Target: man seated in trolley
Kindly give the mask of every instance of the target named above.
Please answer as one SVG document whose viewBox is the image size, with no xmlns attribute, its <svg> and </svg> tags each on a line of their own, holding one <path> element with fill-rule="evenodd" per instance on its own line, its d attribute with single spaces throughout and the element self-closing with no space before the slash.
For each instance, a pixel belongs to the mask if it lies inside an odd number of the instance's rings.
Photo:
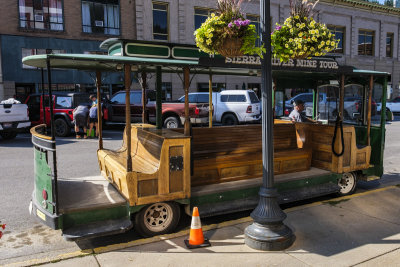
<svg viewBox="0 0 400 267">
<path fill-rule="evenodd" d="M 307 122 L 318 123 L 318 121 L 309 118 L 303 113 L 304 109 L 304 102 L 301 100 L 295 100 L 293 103 L 294 107 L 293 111 L 290 113 L 289 117 L 292 122 Z"/>
</svg>

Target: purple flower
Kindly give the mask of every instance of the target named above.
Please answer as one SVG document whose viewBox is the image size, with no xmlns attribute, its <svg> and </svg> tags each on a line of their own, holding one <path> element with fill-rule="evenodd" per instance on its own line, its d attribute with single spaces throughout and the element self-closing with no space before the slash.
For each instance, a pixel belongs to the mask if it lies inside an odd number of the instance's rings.
<svg viewBox="0 0 400 267">
<path fill-rule="evenodd" d="M 240 27 L 241 25 L 239 20 L 235 20 L 234 22 L 237 27 Z"/>
<path fill-rule="evenodd" d="M 276 30 L 280 30 L 281 28 L 281 26 L 279 25 L 275 27 Z"/>
<path fill-rule="evenodd" d="M 233 23 L 231 21 L 228 25 L 229 28 L 232 28 L 233 27 Z"/>
</svg>

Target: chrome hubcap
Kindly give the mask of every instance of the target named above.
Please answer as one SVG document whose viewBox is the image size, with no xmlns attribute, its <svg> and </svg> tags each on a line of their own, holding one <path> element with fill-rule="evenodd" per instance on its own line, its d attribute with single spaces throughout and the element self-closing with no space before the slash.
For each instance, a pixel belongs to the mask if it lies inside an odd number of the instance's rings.
<svg viewBox="0 0 400 267">
<path fill-rule="evenodd" d="M 160 232 L 162 231 L 170 225 L 172 221 L 172 209 L 168 204 L 164 203 L 157 203 L 152 205 L 146 209 L 144 219 L 144 223 L 148 229 L 154 232 Z"/>
<path fill-rule="evenodd" d="M 346 194 L 350 192 L 353 188 L 355 184 L 355 175 L 351 173 L 344 173 L 338 184 L 340 187 L 341 188 L 340 191 L 342 194 Z"/>
</svg>

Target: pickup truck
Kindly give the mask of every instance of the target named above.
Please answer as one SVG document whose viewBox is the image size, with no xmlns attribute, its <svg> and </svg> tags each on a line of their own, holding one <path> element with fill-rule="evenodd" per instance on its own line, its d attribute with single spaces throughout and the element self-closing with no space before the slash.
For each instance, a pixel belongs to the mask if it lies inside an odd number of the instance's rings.
<svg viewBox="0 0 400 267">
<path fill-rule="evenodd" d="M 16 137 L 18 133 L 27 129 L 31 124 L 29 120 L 28 113 L 28 109 L 27 105 L 19 103 L 19 102 L 12 99 L 0 102 L 0 136 L 4 139 L 12 139 Z"/>
<path fill-rule="evenodd" d="M 213 113 L 213 122 L 222 123 L 222 125 L 236 125 L 242 123 L 246 123 L 259 122 L 261 115 L 261 106 L 260 101 L 253 90 L 224 90 L 219 93 L 215 92 L 212 93 Z M 207 92 L 197 92 L 195 93 L 189 93 L 189 102 L 194 103 L 208 103 L 209 93 Z M 183 102 L 185 99 L 183 95 L 178 101 Z"/>
<path fill-rule="evenodd" d="M 185 120 L 184 115 L 184 99 L 183 101 L 167 102 L 162 103 L 162 119 L 163 127 L 168 128 L 177 128 L 182 126 Z M 120 91 L 113 95 L 110 101 L 106 104 L 108 111 L 108 118 L 105 122 L 106 124 L 121 123 L 125 123 L 125 98 L 126 94 L 125 91 Z M 208 103 L 189 103 L 189 114 L 192 125 L 208 123 Z M 131 116 L 131 122 L 141 122 L 143 109 L 142 102 L 142 92 L 133 90 L 130 92 Z M 156 105 L 153 97 L 148 97 L 147 99 L 146 108 L 149 122 L 154 123 L 156 119 Z M 147 95 L 151 95 L 148 92 Z"/>
<path fill-rule="evenodd" d="M 56 136 L 64 137 L 69 135 L 71 133 L 71 129 L 74 127 L 73 120 L 73 109 L 79 105 L 85 105 L 90 106 L 89 94 L 85 93 L 77 92 L 53 92 L 53 107 L 55 128 L 55 132 Z M 44 123 L 43 108 L 43 104 L 44 106 L 46 122 L 47 126 L 50 126 L 50 118 L 49 97 L 46 93 L 43 100 L 42 94 L 32 94 L 28 96 L 25 102 L 27 104 L 29 111 L 29 120 L 31 121 L 32 125 L 36 125 Z M 105 118 L 108 115 L 103 113 Z"/>
</svg>

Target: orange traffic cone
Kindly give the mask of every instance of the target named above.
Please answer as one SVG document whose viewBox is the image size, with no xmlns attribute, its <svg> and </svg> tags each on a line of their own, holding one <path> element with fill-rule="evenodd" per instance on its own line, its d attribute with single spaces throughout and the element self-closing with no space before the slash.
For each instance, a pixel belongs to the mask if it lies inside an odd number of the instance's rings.
<svg viewBox="0 0 400 267">
<path fill-rule="evenodd" d="M 184 240 L 186 246 L 190 249 L 205 247 L 211 246 L 211 245 L 208 239 L 204 238 L 198 209 L 197 207 L 194 207 L 193 210 L 191 226 L 189 238 L 188 240 Z"/>
</svg>

